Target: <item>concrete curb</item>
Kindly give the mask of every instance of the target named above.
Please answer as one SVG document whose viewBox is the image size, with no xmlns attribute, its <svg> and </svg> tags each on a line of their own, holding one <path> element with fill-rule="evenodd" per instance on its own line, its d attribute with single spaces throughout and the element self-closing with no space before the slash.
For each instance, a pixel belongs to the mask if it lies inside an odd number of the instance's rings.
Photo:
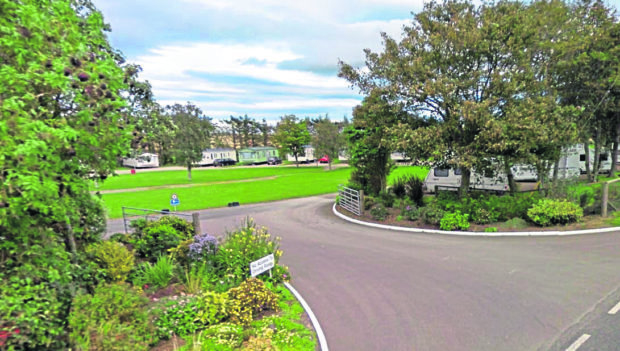
<svg viewBox="0 0 620 351">
<path fill-rule="evenodd" d="M 509 237 L 532 236 L 565 236 L 602 233 L 615 232 L 620 232 L 620 227 L 616 227 L 584 230 L 568 231 L 549 231 L 527 232 L 476 232 L 454 231 L 435 230 L 431 229 L 411 228 L 385 225 L 357 220 L 349 217 L 337 211 L 335 202 L 332 209 L 334 214 L 342 219 L 356 224 L 383 229 L 416 233 L 438 234 L 447 235 L 485 237 Z"/>
<path fill-rule="evenodd" d="M 307 302 L 303 298 L 301 295 L 291 284 L 284 282 L 284 285 L 287 287 L 300 303 L 308 315 L 316 332 L 319 343 L 320 349 L 322 351 L 329 351 L 327 343 L 326 338 L 318 321 Z"/>
</svg>

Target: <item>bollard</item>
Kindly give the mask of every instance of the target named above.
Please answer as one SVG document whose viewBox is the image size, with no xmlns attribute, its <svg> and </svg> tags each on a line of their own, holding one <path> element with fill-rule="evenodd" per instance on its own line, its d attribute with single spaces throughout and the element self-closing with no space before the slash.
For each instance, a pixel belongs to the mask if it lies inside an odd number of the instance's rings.
<svg viewBox="0 0 620 351">
<path fill-rule="evenodd" d="M 193 213 L 192 214 L 192 218 L 195 231 L 195 235 L 199 235 L 201 234 L 201 230 L 199 217 L 199 213 L 195 212 Z"/>
</svg>

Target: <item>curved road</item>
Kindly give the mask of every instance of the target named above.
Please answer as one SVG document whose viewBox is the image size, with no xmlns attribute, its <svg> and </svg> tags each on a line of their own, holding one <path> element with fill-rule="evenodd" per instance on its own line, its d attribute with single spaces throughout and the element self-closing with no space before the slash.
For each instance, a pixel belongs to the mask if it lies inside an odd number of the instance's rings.
<svg viewBox="0 0 620 351">
<path fill-rule="evenodd" d="M 254 218 L 257 224 L 267 226 L 272 234 L 282 238 L 281 246 L 284 251 L 282 262 L 290 267 L 294 285 L 312 307 L 325 332 L 331 351 L 370 350 L 422 350 L 426 351 L 481 350 L 497 351 L 536 350 L 565 350 L 590 327 L 588 334 L 593 336 L 582 347 L 595 345 L 596 350 L 617 350 L 620 340 L 613 340 L 620 324 L 620 317 L 602 315 L 620 300 L 620 233 L 562 237 L 485 238 L 406 233 L 370 228 L 345 222 L 332 214 L 333 195 L 201 211 L 202 230 L 218 235 L 236 227 L 246 215 Z M 600 323 L 608 327 L 603 341 L 596 340 Z M 113 230 L 118 221 L 109 223 Z"/>
</svg>

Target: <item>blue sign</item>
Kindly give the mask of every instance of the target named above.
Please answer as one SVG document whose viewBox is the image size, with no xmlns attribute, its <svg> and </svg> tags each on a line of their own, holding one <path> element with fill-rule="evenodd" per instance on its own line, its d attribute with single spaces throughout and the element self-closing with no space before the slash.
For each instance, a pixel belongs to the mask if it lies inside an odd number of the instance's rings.
<svg viewBox="0 0 620 351">
<path fill-rule="evenodd" d="M 178 194 L 172 194 L 170 202 L 171 207 L 172 206 L 178 206 L 180 203 L 180 201 L 177 195 Z"/>
</svg>

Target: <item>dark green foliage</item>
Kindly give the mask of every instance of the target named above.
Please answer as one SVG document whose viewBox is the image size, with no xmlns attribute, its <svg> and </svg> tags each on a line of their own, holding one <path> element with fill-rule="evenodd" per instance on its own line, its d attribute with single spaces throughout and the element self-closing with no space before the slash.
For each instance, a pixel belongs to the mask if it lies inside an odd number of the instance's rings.
<svg viewBox="0 0 620 351">
<path fill-rule="evenodd" d="M 407 190 L 406 186 L 407 182 L 407 178 L 405 177 L 400 177 L 396 178 L 393 184 L 391 189 L 394 195 L 399 199 L 400 199 L 404 198 L 407 194 Z"/>
<path fill-rule="evenodd" d="M 78 350 L 148 350 L 150 345 L 158 341 L 152 321 L 153 317 L 147 309 L 148 299 L 140 295 L 136 290 L 125 284 L 100 285 L 96 290 L 94 295 L 84 294 L 76 296 L 69 319 L 71 344 Z"/>
<path fill-rule="evenodd" d="M 228 317 L 228 312 L 232 305 L 226 294 L 221 294 L 213 292 L 207 292 L 198 296 L 190 296 L 174 297 L 167 302 L 163 311 L 155 322 L 159 335 L 163 338 L 169 338 L 174 334 L 180 336 L 184 336 L 192 334 L 210 325 L 216 324 Z"/>
<path fill-rule="evenodd" d="M 388 214 L 388 212 L 386 208 L 383 204 L 379 203 L 378 203 L 371 208 L 370 213 L 373 219 L 380 221 L 382 221 L 386 219 Z"/>
<path fill-rule="evenodd" d="M 541 200 L 528 211 L 528 216 L 531 221 L 538 225 L 543 226 L 558 224 L 567 224 L 579 221 L 583 218 L 583 209 L 576 204 L 566 201 L 547 199 Z"/>
<path fill-rule="evenodd" d="M 392 208 L 394 204 L 395 198 L 395 197 L 392 193 L 385 191 L 384 191 L 379 194 L 378 198 L 381 204 L 382 203 L 385 207 L 389 208 Z"/>
<path fill-rule="evenodd" d="M 407 205 L 401 209 L 401 216 L 402 216 L 406 219 L 412 221 L 414 221 L 420 218 L 420 208 L 419 208 L 414 205 Z"/>
<path fill-rule="evenodd" d="M 295 159 L 298 167 L 298 156 L 305 156 L 305 145 L 309 144 L 311 140 L 310 134 L 307 128 L 306 122 L 298 119 L 295 115 L 287 115 L 282 117 L 277 126 L 272 140 L 278 145 L 282 155 L 291 154 Z"/>
<path fill-rule="evenodd" d="M 420 209 L 420 216 L 423 221 L 428 224 L 435 225 L 439 225 L 441 220 L 445 216 L 445 212 L 436 202 L 431 202 L 425 206 Z"/>
<path fill-rule="evenodd" d="M 181 242 L 192 238 L 194 231 L 193 224 L 175 216 L 164 216 L 156 221 L 148 222 L 136 221 L 135 226 L 132 222 L 135 231 L 132 235 L 132 243 L 136 252 L 139 257 L 146 258 L 151 262 L 155 262 L 159 256 L 167 255 L 169 249 L 177 247 Z"/>
<path fill-rule="evenodd" d="M 136 273 L 134 273 L 133 281 L 135 285 L 140 287 L 151 286 L 161 288 L 168 286 L 173 278 L 175 267 L 174 262 L 167 256 L 160 256 L 154 265 L 149 262 L 143 262 L 138 268 Z"/>
<path fill-rule="evenodd" d="M 423 195 L 424 197 L 423 186 L 424 180 L 414 175 L 406 178 L 406 191 L 407 197 L 411 200 L 415 202 L 418 207 L 423 206 Z"/>
<path fill-rule="evenodd" d="M 440 229 L 449 231 L 458 230 L 465 230 L 469 229 L 470 225 L 468 221 L 470 215 L 466 214 L 463 214 L 459 211 L 452 213 L 446 213 L 440 221 Z"/>
<path fill-rule="evenodd" d="M 375 204 L 375 198 L 370 196 L 364 196 L 363 204 L 364 210 L 368 210 L 372 208 Z"/>
</svg>

